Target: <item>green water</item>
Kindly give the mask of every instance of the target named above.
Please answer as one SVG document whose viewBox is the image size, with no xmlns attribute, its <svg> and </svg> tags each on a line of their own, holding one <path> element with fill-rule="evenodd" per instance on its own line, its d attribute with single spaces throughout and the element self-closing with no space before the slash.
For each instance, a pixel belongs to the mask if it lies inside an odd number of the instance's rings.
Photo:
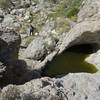
<svg viewBox="0 0 100 100">
<path fill-rule="evenodd" d="M 53 77 L 57 75 L 72 73 L 84 72 L 91 73 L 96 73 L 98 70 L 95 66 L 85 61 L 85 60 L 92 52 L 92 47 L 88 45 L 83 45 L 81 46 L 77 46 L 70 48 L 62 54 L 61 55 L 57 55 L 53 60 L 52 62 L 48 62 L 44 69 L 42 71 L 42 75 L 44 76 L 48 76 Z"/>
</svg>

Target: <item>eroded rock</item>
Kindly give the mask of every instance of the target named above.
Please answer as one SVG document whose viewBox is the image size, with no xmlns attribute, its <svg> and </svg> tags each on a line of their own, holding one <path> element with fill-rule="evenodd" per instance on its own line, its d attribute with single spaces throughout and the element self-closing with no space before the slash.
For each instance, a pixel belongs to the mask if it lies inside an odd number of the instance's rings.
<svg viewBox="0 0 100 100">
<path fill-rule="evenodd" d="M 99 39 L 100 35 L 99 37 L 100 33 L 100 17 L 99 19 L 100 15 L 100 6 L 99 6 L 100 4 L 98 0 L 93 1 L 89 0 L 84 0 L 83 5 L 83 6 L 80 11 L 78 15 L 78 19 L 80 23 L 76 24 L 67 34 L 60 48 L 60 52 L 61 52 L 67 48 L 69 47 L 67 46 L 72 46 L 76 44 L 92 43 L 96 43 L 99 44 L 100 42 L 100 37 Z"/>
<path fill-rule="evenodd" d="M 12 65 L 15 64 L 16 61 L 18 57 L 18 52 L 21 40 L 19 35 L 12 30 L 13 29 L 0 28 L 0 60 L 3 62 L 8 65 Z"/>
<path fill-rule="evenodd" d="M 82 73 L 80 74 L 70 74 L 64 77 L 56 79 L 46 78 L 46 77 L 44 78 L 33 80 L 24 84 L 25 85 L 20 85 L 18 86 L 14 85 L 10 85 L 4 88 L 3 87 L 2 94 L 2 99 L 5 100 L 12 100 L 16 99 L 21 100 L 46 100 L 78 100 L 99 100 L 100 98 L 99 96 L 100 92 L 100 88 L 99 83 L 100 85 L 100 78 L 99 80 L 100 75 L 95 75 Z"/>
</svg>

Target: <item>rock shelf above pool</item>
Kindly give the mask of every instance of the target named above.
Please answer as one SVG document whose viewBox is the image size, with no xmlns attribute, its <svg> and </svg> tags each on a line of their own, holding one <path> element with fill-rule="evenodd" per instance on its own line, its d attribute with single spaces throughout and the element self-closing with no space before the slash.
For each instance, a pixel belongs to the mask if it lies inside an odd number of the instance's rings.
<svg viewBox="0 0 100 100">
<path fill-rule="evenodd" d="M 94 44 L 84 44 L 82 45 L 77 45 L 70 48 L 65 51 L 61 54 L 58 54 L 57 57 L 56 55 L 52 61 L 47 63 L 47 64 L 42 71 L 42 75 L 44 76 L 48 76 L 53 77 L 57 75 L 59 75 L 71 73 L 87 72 L 88 73 L 96 73 L 98 70 L 93 64 L 89 63 L 86 61 L 85 60 L 87 57 L 95 51 L 93 45 Z"/>
</svg>

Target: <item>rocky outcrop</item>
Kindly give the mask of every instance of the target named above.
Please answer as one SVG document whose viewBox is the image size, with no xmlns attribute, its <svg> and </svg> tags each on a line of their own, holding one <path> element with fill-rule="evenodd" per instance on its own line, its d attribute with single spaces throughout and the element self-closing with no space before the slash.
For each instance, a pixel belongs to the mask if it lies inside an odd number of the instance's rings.
<svg viewBox="0 0 100 100">
<path fill-rule="evenodd" d="M 90 44 L 95 43 L 99 44 L 100 42 L 100 37 L 99 39 L 100 35 L 99 37 L 100 33 L 100 20 L 99 19 L 95 21 L 85 21 L 80 23 L 76 25 L 74 25 L 76 26 L 69 31 L 71 32 L 68 32 L 60 48 L 60 52 L 61 52 L 70 46 L 72 46 L 78 44 Z"/>
<path fill-rule="evenodd" d="M 8 78 L 10 79 L 8 80 L 9 82 L 11 77 L 10 76 L 11 72 L 10 74 L 11 70 L 10 69 L 14 68 L 17 62 L 18 58 L 18 53 L 21 40 L 19 35 L 14 31 L 11 29 L 4 28 L 0 28 L 0 87 L 4 84 L 6 84 L 4 83 L 8 81 L 5 79 L 9 79 Z"/>
<path fill-rule="evenodd" d="M 100 78 L 99 80 L 100 75 L 96 75 L 88 74 L 80 73 L 82 74 L 70 74 L 61 78 L 55 79 L 54 77 L 53 79 L 45 77 L 45 78 L 38 79 L 28 82 L 23 85 L 15 86 L 17 85 L 10 85 L 4 88 L 3 87 L 2 93 L 2 97 L 0 97 L 4 100 L 16 100 L 14 99 L 23 100 L 99 100 L 100 98 L 99 96 L 100 92 Z"/>
<path fill-rule="evenodd" d="M 2 26 L 9 27 L 13 27 L 14 24 L 16 20 L 15 16 L 10 15 L 6 15 L 5 14 L 4 19 L 2 22 Z"/>
<path fill-rule="evenodd" d="M 12 30 L 13 29 L 0 28 L 0 61 L 1 61 L 7 65 L 11 65 L 15 64 L 16 61 L 18 57 L 18 52 L 21 40 L 19 35 Z"/>
<path fill-rule="evenodd" d="M 100 11 L 100 2 L 97 0 L 93 1 L 89 0 L 84 0 L 83 5 L 83 6 L 80 11 L 78 15 L 78 22 L 81 22 L 79 23 L 72 28 L 67 34 L 60 48 L 60 52 L 61 52 L 67 48 L 69 47 L 67 46 L 72 46 L 76 44 L 80 44 L 91 43 L 95 43 L 100 44 L 100 37 L 99 39 L 100 35 L 100 17 L 99 19 L 100 13 L 99 15 Z"/>
</svg>

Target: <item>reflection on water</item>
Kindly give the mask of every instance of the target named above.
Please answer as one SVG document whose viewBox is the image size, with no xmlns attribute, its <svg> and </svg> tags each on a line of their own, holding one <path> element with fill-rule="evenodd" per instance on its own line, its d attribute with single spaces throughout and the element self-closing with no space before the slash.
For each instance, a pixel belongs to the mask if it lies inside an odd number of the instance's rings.
<svg viewBox="0 0 100 100">
<path fill-rule="evenodd" d="M 86 58 L 92 53 L 93 53 L 93 49 L 91 45 L 77 45 L 79 46 L 75 46 L 70 48 L 62 54 L 61 55 L 57 55 L 53 60 L 52 62 L 48 62 L 46 66 L 45 67 L 42 72 L 42 76 L 48 76 L 53 77 L 57 75 L 65 74 L 70 73 L 85 72 L 92 73 L 96 73 L 98 70 L 95 66 L 85 61 Z"/>
</svg>

